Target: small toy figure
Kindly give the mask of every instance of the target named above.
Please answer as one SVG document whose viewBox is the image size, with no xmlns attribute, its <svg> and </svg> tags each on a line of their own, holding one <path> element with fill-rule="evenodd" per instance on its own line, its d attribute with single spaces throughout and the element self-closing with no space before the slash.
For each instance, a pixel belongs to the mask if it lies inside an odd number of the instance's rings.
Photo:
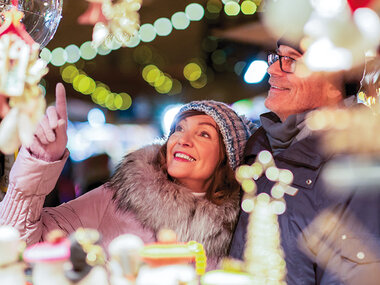
<svg viewBox="0 0 380 285">
<path fill-rule="evenodd" d="M 146 245 L 141 252 L 141 258 L 147 265 L 143 266 L 140 270 L 136 281 L 136 285 L 154 285 L 158 284 L 177 285 L 194 285 L 198 284 L 198 280 L 197 275 L 201 275 L 204 274 L 206 267 L 206 256 L 202 245 L 194 241 L 191 241 L 187 243 L 177 243 L 175 235 L 173 231 L 164 230 L 159 233 L 158 238 L 158 243 Z M 195 261 L 195 270 L 193 265 L 188 263 Z"/>
<path fill-rule="evenodd" d="M 9 226 L 0 226 L 0 284 L 5 285 L 24 285 L 25 283 L 24 271 L 23 264 L 19 260 L 21 244 L 19 240 L 19 234 L 17 230 Z"/>
<path fill-rule="evenodd" d="M 70 283 L 65 276 L 64 271 L 64 264 L 69 260 L 70 254 L 70 244 L 68 240 L 64 238 L 62 232 L 58 231 L 52 231 L 47 238 L 47 242 L 42 242 L 31 246 L 26 249 L 23 256 L 25 261 L 30 263 L 33 265 L 32 274 L 33 285 L 70 285 Z"/>
<path fill-rule="evenodd" d="M 93 229 L 88 229 L 80 228 L 70 235 L 70 254 L 71 268 L 65 270 L 65 275 L 68 280 L 77 285 L 91 285 L 95 284 L 100 285 L 109 285 L 108 280 L 107 273 L 104 267 L 105 261 L 105 254 L 103 248 L 98 244 L 101 238 L 99 232 Z"/>
<path fill-rule="evenodd" d="M 109 244 L 108 251 L 110 258 L 109 266 L 111 274 L 110 280 L 112 285 L 129 285 L 134 284 L 136 278 L 142 262 L 140 256 L 140 252 L 144 247 L 144 243 L 138 236 L 130 234 L 125 234 L 116 238 Z"/>
</svg>

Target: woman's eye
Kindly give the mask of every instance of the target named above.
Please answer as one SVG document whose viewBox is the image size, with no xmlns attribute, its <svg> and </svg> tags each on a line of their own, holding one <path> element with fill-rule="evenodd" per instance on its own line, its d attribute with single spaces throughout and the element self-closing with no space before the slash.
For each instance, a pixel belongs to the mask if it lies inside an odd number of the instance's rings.
<svg viewBox="0 0 380 285">
<path fill-rule="evenodd" d="M 178 124 L 175 128 L 176 133 L 177 131 L 181 131 L 184 129 L 179 125 Z"/>
<path fill-rule="evenodd" d="M 203 137 L 210 138 L 210 135 L 206 132 L 202 131 L 204 132 L 201 132 L 201 136 Z"/>
</svg>

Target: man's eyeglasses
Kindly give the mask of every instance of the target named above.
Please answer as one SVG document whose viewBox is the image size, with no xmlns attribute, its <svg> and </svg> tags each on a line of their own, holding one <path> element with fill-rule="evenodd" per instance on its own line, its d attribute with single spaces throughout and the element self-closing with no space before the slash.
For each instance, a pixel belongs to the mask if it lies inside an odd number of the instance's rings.
<svg viewBox="0 0 380 285">
<path fill-rule="evenodd" d="M 296 59 L 286 56 L 279 55 L 276 53 L 272 53 L 268 55 L 268 65 L 270 66 L 274 63 L 279 60 L 280 68 L 283 72 L 288 73 L 294 73 L 296 66 Z"/>
</svg>

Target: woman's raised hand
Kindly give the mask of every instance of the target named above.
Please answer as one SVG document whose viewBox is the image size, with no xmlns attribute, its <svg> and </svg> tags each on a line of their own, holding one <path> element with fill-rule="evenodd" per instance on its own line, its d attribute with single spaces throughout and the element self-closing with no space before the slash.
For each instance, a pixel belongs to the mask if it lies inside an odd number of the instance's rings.
<svg viewBox="0 0 380 285">
<path fill-rule="evenodd" d="M 67 142 L 67 113 L 66 94 L 65 89 L 62 83 L 58 83 L 56 86 L 56 104 L 47 108 L 45 116 L 43 117 L 38 126 L 32 143 L 27 150 L 36 158 L 51 162 L 61 159 L 65 151 Z"/>
</svg>

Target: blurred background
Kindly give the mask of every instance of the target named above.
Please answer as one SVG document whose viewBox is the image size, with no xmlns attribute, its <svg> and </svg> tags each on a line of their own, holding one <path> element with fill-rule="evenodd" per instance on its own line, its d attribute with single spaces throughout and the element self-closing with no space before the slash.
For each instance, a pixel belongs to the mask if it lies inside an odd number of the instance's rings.
<svg viewBox="0 0 380 285">
<path fill-rule="evenodd" d="M 266 112 L 263 103 L 268 87 L 267 83 L 266 62 L 267 52 L 275 49 L 275 41 L 260 23 L 260 1 L 241 1 L 228 10 L 221 0 L 195 1 L 144 0 L 140 12 L 141 28 L 139 34 L 130 41 L 130 46 L 126 47 L 103 45 L 96 49 L 91 46 L 93 25 L 78 24 L 78 18 L 91 14 L 89 2 L 82 0 L 65 0 L 63 4 L 62 19 L 55 35 L 41 53 L 41 57 L 49 61 L 49 73 L 44 77 L 42 84 L 46 91 L 46 101 L 51 104 L 54 100 L 54 91 L 56 82 L 63 82 L 67 92 L 69 120 L 69 142 L 68 147 L 71 153 L 70 168 L 74 168 L 75 180 L 80 187 L 79 191 L 106 180 L 122 157 L 128 152 L 163 136 L 167 130 L 167 126 L 179 105 L 194 100 L 210 99 L 223 101 L 234 106 L 239 113 L 243 113 L 253 120 L 257 120 L 260 113 Z M 249 67 L 253 62 L 254 72 Z"/>
</svg>

